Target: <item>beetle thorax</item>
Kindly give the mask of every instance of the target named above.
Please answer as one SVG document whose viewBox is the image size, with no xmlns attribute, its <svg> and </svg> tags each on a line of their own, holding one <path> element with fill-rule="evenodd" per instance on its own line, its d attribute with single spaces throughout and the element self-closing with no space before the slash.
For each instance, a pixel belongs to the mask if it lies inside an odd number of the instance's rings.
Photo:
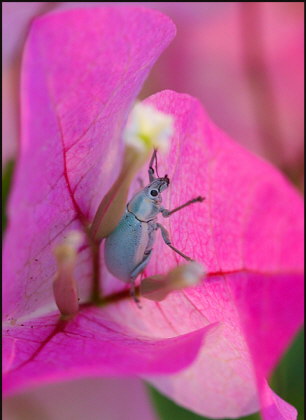
<svg viewBox="0 0 306 420">
<path fill-rule="evenodd" d="M 151 199 L 147 195 L 143 190 L 137 193 L 136 193 L 127 206 L 128 211 L 134 214 L 136 218 L 142 221 L 147 222 L 153 219 L 157 216 L 160 211 L 160 198 L 158 203 Z"/>
</svg>

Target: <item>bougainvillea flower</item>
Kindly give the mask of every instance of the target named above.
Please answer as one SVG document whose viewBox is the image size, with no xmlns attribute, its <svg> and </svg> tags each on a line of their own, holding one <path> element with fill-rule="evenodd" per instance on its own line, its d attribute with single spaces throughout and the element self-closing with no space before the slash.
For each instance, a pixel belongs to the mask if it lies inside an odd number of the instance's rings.
<svg viewBox="0 0 306 420">
<path fill-rule="evenodd" d="M 176 245 L 206 267 L 208 277 L 197 287 L 171 292 L 161 303 L 143 299 L 141 311 L 132 299 L 118 299 L 126 286 L 106 272 L 102 251 L 97 259 L 88 245 L 80 250 L 75 270 L 80 300 L 80 311 L 72 320 L 62 321 L 53 298 L 52 283 L 56 269 L 56 262 L 52 251 L 72 229 L 83 231 L 87 221 L 92 221 L 101 200 L 119 173 L 124 147 L 121 136 L 130 110 L 149 70 L 158 56 L 174 36 L 175 29 L 169 19 L 157 12 L 146 9 L 123 8 L 85 9 L 47 15 L 35 21 L 25 48 L 22 81 L 22 130 L 21 149 L 9 207 L 9 225 L 5 240 L 4 266 L 4 390 L 8 395 L 35 385 L 87 376 L 134 375 L 144 377 L 177 402 L 201 414 L 213 417 L 239 417 L 261 409 L 265 418 L 295 418 L 295 410 L 271 391 L 266 379 L 300 327 L 303 319 L 303 266 L 302 201 L 299 195 L 271 165 L 252 155 L 232 141 L 211 122 L 198 101 L 187 95 L 165 90 L 144 101 L 174 118 L 175 126 L 169 154 L 159 160 L 159 170 L 170 175 L 171 183 L 164 200 L 164 206 L 170 209 L 195 196 L 205 196 L 205 202 L 187 208 L 163 221 Z M 147 276 L 170 272 L 181 260 L 158 238 L 152 259 L 146 269 Z M 104 296 L 116 295 L 99 308 L 91 301 L 93 280 L 97 275 Z"/>
</svg>

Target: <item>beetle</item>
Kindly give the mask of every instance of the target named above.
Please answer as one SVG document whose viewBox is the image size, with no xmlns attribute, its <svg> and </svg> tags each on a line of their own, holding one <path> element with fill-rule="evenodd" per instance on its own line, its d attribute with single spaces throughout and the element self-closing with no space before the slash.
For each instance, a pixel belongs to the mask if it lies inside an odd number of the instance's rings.
<svg viewBox="0 0 306 420">
<path fill-rule="evenodd" d="M 156 150 L 154 150 L 149 166 L 148 172 L 149 178 L 149 184 L 134 195 L 127 204 L 125 212 L 122 217 L 117 226 L 106 239 L 105 243 L 104 252 L 105 262 L 108 269 L 115 277 L 131 285 L 131 295 L 137 304 L 139 301 L 135 294 L 135 281 L 137 277 L 146 267 L 151 257 L 156 236 L 156 232 L 159 228 L 164 241 L 170 248 L 188 261 L 193 260 L 172 245 L 168 232 L 164 226 L 157 222 L 157 217 L 159 213 L 164 217 L 169 217 L 174 213 L 191 204 L 197 202 L 201 202 L 205 199 L 200 196 L 190 200 L 178 207 L 172 210 L 165 209 L 162 205 L 162 192 L 168 188 L 170 181 L 167 175 L 158 178 Z M 154 160 L 157 177 L 153 168 Z"/>
</svg>

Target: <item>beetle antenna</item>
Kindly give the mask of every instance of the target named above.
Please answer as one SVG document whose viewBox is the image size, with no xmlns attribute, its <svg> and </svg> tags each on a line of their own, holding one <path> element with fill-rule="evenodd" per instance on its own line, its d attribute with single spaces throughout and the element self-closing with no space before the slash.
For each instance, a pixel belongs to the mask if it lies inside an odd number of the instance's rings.
<svg viewBox="0 0 306 420">
<path fill-rule="evenodd" d="M 157 151 L 158 150 L 154 149 L 149 165 L 149 171 L 148 169 L 149 179 L 150 183 L 154 181 L 157 178 L 154 175 L 154 168 L 153 170 L 154 160 L 155 162 L 155 168 L 157 173 L 156 159 L 156 155 Z"/>
<path fill-rule="evenodd" d="M 159 178 L 157 162 L 157 149 L 154 149 L 153 154 L 150 161 L 149 166 L 149 178 L 151 183 L 154 179 L 157 179 L 154 176 L 154 172 L 156 172 L 158 178 Z M 155 161 L 155 171 L 154 171 L 153 167 Z"/>
<path fill-rule="evenodd" d="M 157 150 L 155 148 L 154 150 L 149 164 L 149 168 L 152 168 L 153 170 L 153 165 L 155 159 L 156 161 L 156 154 Z"/>
<path fill-rule="evenodd" d="M 159 177 L 158 171 L 157 156 L 157 151 L 155 148 L 155 169 L 158 179 Z"/>
</svg>

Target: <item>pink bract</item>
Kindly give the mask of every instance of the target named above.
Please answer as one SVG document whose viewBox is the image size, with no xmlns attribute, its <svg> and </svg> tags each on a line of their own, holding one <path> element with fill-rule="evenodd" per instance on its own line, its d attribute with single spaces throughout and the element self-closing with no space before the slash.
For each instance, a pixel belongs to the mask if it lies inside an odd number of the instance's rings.
<svg viewBox="0 0 306 420">
<path fill-rule="evenodd" d="M 121 7 L 76 10 L 47 15 L 34 23 L 25 49 L 22 82 L 22 134 L 21 149 L 9 209 L 10 222 L 5 241 L 4 266 L 4 391 L 11 394 L 34 385 L 90 375 L 136 375 L 148 378 L 157 387 L 179 403 L 201 414 L 216 417 L 236 417 L 249 414 L 261 408 L 264 418 L 295 418 L 295 410 L 272 393 L 265 380 L 301 325 L 303 318 L 303 207 L 301 197 L 272 166 L 243 149 L 233 142 L 210 121 L 199 102 L 190 96 L 168 91 L 160 92 L 146 101 L 175 117 L 175 133 L 168 156 L 159 160 L 159 171 L 168 173 L 172 182 L 163 204 L 170 209 L 194 196 L 203 195 L 206 201 L 176 214 L 162 222 L 170 231 L 174 245 L 207 266 L 208 278 L 197 288 L 173 293 L 162 303 L 154 303 L 143 299 L 141 312 L 130 299 L 100 308 L 94 307 L 83 308 L 75 319 L 66 323 L 60 322 L 52 294 L 52 281 L 56 268 L 52 250 L 70 229 L 82 229 L 83 220 L 92 220 L 98 205 L 119 171 L 123 148 L 121 135 L 128 113 L 152 65 L 173 37 L 176 30 L 170 20 L 157 12 L 146 9 Z M 158 238 L 153 257 L 146 271 L 148 275 L 166 272 L 181 260 Z M 92 277 L 91 254 L 86 247 L 80 254 L 76 270 L 81 302 L 89 300 Z M 101 283 L 106 294 L 121 289 L 125 286 L 106 272 L 101 255 Z"/>
</svg>

